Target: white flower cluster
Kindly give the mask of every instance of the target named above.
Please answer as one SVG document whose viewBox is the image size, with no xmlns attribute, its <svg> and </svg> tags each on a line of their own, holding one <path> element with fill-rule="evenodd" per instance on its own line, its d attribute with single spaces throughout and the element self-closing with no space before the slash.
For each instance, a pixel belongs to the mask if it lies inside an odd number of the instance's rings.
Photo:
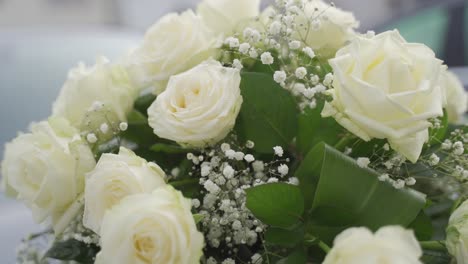
<svg viewBox="0 0 468 264">
<path fill-rule="evenodd" d="M 246 207 L 246 194 L 245 190 L 251 187 L 263 184 L 283 181 L 298 185 L 298 180 L 294 177 L 286 179 L 289 169 L 286 164 L 290 159 L 280 159 L 284 154 L 282 147 L 275 147 L 274 151 L 278 159 L 268 163 L 256 159 L 253 155 L 246 152 L 255 145 L 249 140 L 244 147 L 236 147 L 232 144 L 222 143 L 218 148 L 207 149 L 199 156 L 190 153 L 186 156 L 194 165 L 194 170 L 191 174 L 201 175 L 199 182 L 203 187 L 202 193 L 203 197 L 202 201 L 196 199 L 192 200 L 194 213 L 202 215 L 201 228 L 205 235 L 209 247 L 220 249 L 223 256 L 234 257 L 238 251 L 238 246 L 243 245 L 251 246 L 257 243 L 261 234 L 265 231 L 266 225 L 256 219 Z M 213 257 L 207 256 L 209 263 L 217 263 Z M 221 263 L 231 263 L 228 258 Z M 260 256 L 255 256 L 257 261 Z"/>
<path fill-rule="evenodd" d="M 316 99 L 333 84 L 333 75 L 330 70 L 317 59 L 317 54 L 325 54 L 320 52 L 316 54 L 314 49 L 318 48 L 322 51 L 323 45 L 315 43 L 315 38 L 310 38 L 296 33 L 299 32 L 309 32 L 309 36 L 316 35 L 317 31 L 309 29 L 314 26 L 319 27 L 321 22 L 334 20 L 335 16 L 341 16 L 344 12 L 321 1 L 289 1 L 285 3 L 280 1 L 275 5 L 265 10 L 256 23 L 252 23 L 251 27 L 246 27 L 240 35 L 226 38 L 225 43 L 228 56 L 227 63 L 231 62 L 234 68 L 241 69 L 253 59 L 273 69 L 280 68 L 274 72 L 274 80 L 295 95 L 301 98 L 300 108 L 304 109 L 308 107 L 315 108 L 317 104 Z M 349 37 L 350 25 L 342 25 L 343 30 L 338 31 L 338 37 L 328 41 L 326 46 L 339 48 L 346 42 L 335 43 Z"/>
</svg>

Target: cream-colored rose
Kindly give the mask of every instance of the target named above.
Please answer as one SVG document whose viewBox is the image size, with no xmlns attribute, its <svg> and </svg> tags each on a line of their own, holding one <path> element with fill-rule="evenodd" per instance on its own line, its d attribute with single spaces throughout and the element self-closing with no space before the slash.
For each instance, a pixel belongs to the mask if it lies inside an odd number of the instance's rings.
<svg viewBox="0 0 468 264">
<path fill-rule="evenodd" d="M 313 0 L 311 1 L 306 1 L 302 12 L 299 13 L 295 20 L 297 25 L 304 25 L 302 26 L 298 26 L 297 31 L 293 36 L 299 40 L 303 40 L 308 46 L 326 56 L 333 56 L 337 50 L 344 46 L 348 41 L 355 37 L 354 29 L 358 27 L 359 23 L 351 12 L 344 11 L 321 0 Z"/>
<path fill-rule="evenodd" d="M 88 68 L 82 63 L 76 68 L 72 69 L 69 73 L 68 78 L 53 106 L 53 115 L 63 117 L 69 120 L 72 125 L 82 130 L 96 129 L 87 125 L 87 115 L 99 112 L 106 116 L 106 119 L 117 124 L 121 121 L 125 121 L 128 113 L 132 110 L 134 101 L 138 95 L 139 92 L 130 80 L 128 74 L 122 66 L 109 63 L 107 59 L 100 57 L 94 66 Z"/>
<path fill-rule="evenodd" d="M 31 125 L 31 133 L 22 134 L 6 145 L 4 158 L 2 165 L 3 185 L 9 194 L 14 196 L 23 201 L 32 211 L 36 222 L 40 223 L 50 219 L 53 225 L 60 221 L 61 217 L 82 193 L 84 189 L 85 174 L 94 168 L 95 164 L 94 156 L 86 142 L 79 137 L 79 132 L 64 119 L 52 118 L 50 120 Z"/>
<path fill-rule="evenodd" d="M 103 154 L 97 164 L 94 170 L 87 174 L 85 190 L 85 208 L 83 220 L 83 225 L 99 234 L 102 220 L 106 211 L 110 209 L 125 197 L 133 194 L 150 193 L 157 188 L 165 185 L 165 174 L 159 166 L 152 162 L 148 162 L 131 151 L 125 148 L 121 147 L 118 155 L 116 154 Z"/>
<path fill-rule="evenodd" d="M 322 114 L 323 117 L 333 116 L 338 123 L 363 140 L 368 141 L 373 138 L 387 139 L 393 149 L 400 153 L 414 163 L 418 160 L 424 143 L 428 140 L 428 129 L 431 125 L 428 119 L 443 115 L 443 97 L 439 82 L 441 63 L 429 48 L 421 44 L 407 43 L 397 31 L 388 31 L 371 38 L 358 37 L 349 45 L 339 50 L 334 59 L 328 60 L 334 71 L 333 89 L 329 90 L 329 94 L 333 96 L 333 101 L 325 104 Z"/>
<path fill-rule="evenodd" d="M 220 141 L 230 132 L 234 125 L 242 103 L 242 98 L 240 92 L 240 73 L 238 69 L 224 67 L 218 62 L 211 60 L 203 63 L 188 71 L 172 77 L 169 82 L 166 90 L 158 96 L 154 103 L 148 108 L 149 122 L 150 126 L 154 129 L 154 133 L 160 137 L 175 141 L 182 145 L 194 147 L 202 147 L 214 144 Z"/>
<path fill-rule="evenodd" d="M 447 248 L 451 255 L 455 257 L 457 261 L 457 264 L 468 264 L 468 199 L 459 207 L 453 212 L 449 220 L 448 227 L 446 231 L 447 236 L 446 243 Z"/>
<path fill-rule="evenodd" d="M 448 116 L 449 122 L 454 123 L 460 122 L 460 121 L 467 110 L 468 104 L 468 97 L 463 85 L 456 75 L 451 72 L 447 70 L 443 71 L 442 81 L 441 85 L 445 92 L 446 103 L 445 108 L 447 112 Z"/>
<path fill-rule="evenodd" d="M 233 33 L 237 25 L 242 22 L 260 15 L 260 0 L 205 0 L 198 5 L 197 12 L 203 19 L 206 25 L 212 29 L 215 33 L 229 35 Z"/>
<path fill-rule="evenodd" d="M 123 264 L 194 264 L 199 263 L 204 243 L 203 235 L 198 231 L 193 217 L 191 213 L 191 201 L 183 197 L 181 193 L 168 186 L 160 188 L 149 194 L 138 194 L 127 197 L 105 214 L 102 227 L 100 240 L 101 250 L 97 255 L 96 264 L 118 263 Z"/>
<path fill-rule="evenodd" d="M 127 69 L 139 87 L 144 88 L 153 87 L 154 93 L 159 93 L 163 91 L 168 80 L 171 76 L 187 70 L 214 55 L 215 53 L 216 40 L 215 35 L 205 24 L 202 19 L 190 10 L 180 14 L 172 13 L 163 17 L 146 32 L 143 43 L 126 58 Z"/>
<path fill-rule="evenodd" d="M 333 247 L 324 260 L 323 264 L 340 264 L 385 263 L 416 264 L 423 264 L 419 259 L 422 255 L 422 251 L 418 242 L 414 235 L 413 231 L 406 230 L 399 226 L 387 226 L 380 229 L 374 234 L 366 228 L 350 228 L 344 231 L 335 238 Z"/>
</svg>

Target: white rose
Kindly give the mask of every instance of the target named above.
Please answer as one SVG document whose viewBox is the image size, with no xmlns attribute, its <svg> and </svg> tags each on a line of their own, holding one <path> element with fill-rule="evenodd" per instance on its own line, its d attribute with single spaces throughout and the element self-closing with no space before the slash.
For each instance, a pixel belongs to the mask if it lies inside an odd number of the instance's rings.
<svg viewBox="0 0 468 264">
<path fill-rule="evenodd" d="M 154 129 L 154 133 L 160 137 L 175 141 L 182 145 L 186 145 L 194 147 L 201 147 L 214 144 L 223 139 L 233 127 L 242 104 L 242 98 L 240 92 L 240 73 L 238 69 L 224 67 L 218 62 L 211 60 L 201 64 L 190 70 L 181 74 L 171 77 L 166 90 L 158 96 L 154 103 L 148 108 L 149 122 L 150 126 Z"/>
<path fill-rule="evenodd" d="M 83 225 L 99 234 L 104 213 L 118 203 L 122 199 L 127 196 L 134 194 L 145 193 L 150 193 L 157 188 L 165 185 L 165 174 L 159 166 L 152 162 L 148 162 L 131 151 L 125 148 L 121 147 L 118 155 L 114 154 L 103 154 L 97 164 L 94 170 L 87 174 L 85 190 L 85 208 L 83 220 Z"/>
<path fill-rule="evenodd" d="M 172 13 L 163 17 L 146 32 L 143 43 L 135 50 L 131 53 L 127 59 L 127 67 L 133 78 L 140 88 L 145 88 L 153 86 L 155 94 L 163 91 L 168 79 L 173 75 L 184 71 L 215 55 L 215 47 L 216 41 L 214 33 L 206 26 L 201 18 L 193 13 L 193 11 L 189 10 L 181 14 Z"/>
<path fill-rule="evenodd" d="M 345 263 L 350 264 L 373 263 L 389 263 L 412 264 L 423 264 L 419 259 L 422 255 L 422 251 L 418 242 L 414 235 L 413 231 L 406 230 L 399 226 L 387 226 L 380 229 L 374 234 L 366 228 L 350 228 L 344 231 L 335 238 L 333 247 L 324 260 L 323 264 L 332 264 Z"/>
<path fill-rule="evenodd" d="M 347 41 L 353 38 L 355 34 L 354 29 L 358 27 L 359 23 L 351 12 L 347 12 L 326 3 L 321 0 L 313 0 L 305 2 L 304 12 L 301 12 L 296 18 L 296 24 L 298 25 L 303 24 L 304 26 L 298 28 L 298 32 L 293 36 L 296 38 L 304 41 L 310 47 L 315 50 L 320 50 L 321 53 L 326 56 L 333 56 L 337 50 L 345 45 Z"/>
<path fill-rule="evenodd" d="M 197 12 L 204 20 L 207 26 L 217 33 L 223 34 L 232 34 L 239 23 L 255 17 L 260 14 L 260 0 L 205 0 L 198 5 Z"/>
<path fill-rule="evenodd" d="M 468 97 L 463 85 L 456 75 L 451 72 L 444 69 L 442 79 L 442 86 L 445 92 L 446 103 L 445 107 L 447 111 L 449 122 L 456 123 L 460 121 L 467 110 L 468 104 Z"/>
<path fill-rule="evenodd" d="M 69 120 L 72 125 L 83 130 L 91 129 L 86 122 L 89 114 L 97 111 L 103 109 L 106 116 L 106 120 L 117 123 L 126 120 L 126 116 L 133 108 L 133 104 L 139 92 L 132 83 L 127 73 L 122 66 L 109 63 L 106 58 L 101 57 L 94 66 L 87 68 L 84 64 L 80 64 L 69 72 L 68 78 L 53 106 L 53 115 L 63 117 Z"/>
<path fill-rule="evenodd" d="M 3 185 L 8 192 L 24 202 L 32 211 L 36 222 L 40 223 L 50 219 L 54 227 L 68 209 L 83 192 L 85 173 L 93 169 L 95 165 L 94 157 L 88 145 L 79 136 L 79 132 L 64 119 L 52 118 L 50 120 L 31 125 L 31 133 L 21 134 L 11 142 L 6 144 L 4 158 L 2 165 Z"/>
<path fill-rule="evenodd" d="M 199 263 L 204 243 L 203 235 L 198 231 L 193 217 L 191 213 L 191 200 L 183 197 L 181 193 L 169 186 L 160 188 L 149 194 L 140 194 L 127 197 L 106 213 L 103 222 L 100 241 L 101 249 L 96 258 L 96 264 L 118 263 L 123 264 L 190 264 Z"/>
<path fill-rule="evenodd" d="M 448 250 L 450 254 L 454 256 L 457 260 L 457 264 L 468 264 L 468 199 L 459 207 L 453 212 L 449 220 L 448 227 L 446 231 L 447 235 L 446 244 Z"/>
<path fill-rule="evenodd" d="M 391 147 L 414 163 L 418 160 L 424 143 L 428 140 L 428 129 L 431 125 L 428 119 L 443 115 L 443 97 L 439 82 L 441 63 L 429 48 L 421 44 L 407 43 L 397 31 L 388 31 L 371 38 L 358 37 L 349 45 L 339 50 L 334 59 L 328 60 L 334 71 L 333 89 L 328 91 L 333 97 L 333 102 L 325 104 L 322 114 L 323 117 L 333 116 L 337 122 L 363 140 L 368 141 L 373 138 L 388 139 Z"/>
</svg>

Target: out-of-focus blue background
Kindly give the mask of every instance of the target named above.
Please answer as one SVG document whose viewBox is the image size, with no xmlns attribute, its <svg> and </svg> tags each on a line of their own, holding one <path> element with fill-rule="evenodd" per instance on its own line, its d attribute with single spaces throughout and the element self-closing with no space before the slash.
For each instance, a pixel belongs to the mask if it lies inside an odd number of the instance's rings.
<svg viewBox="0 0 468 264">
<path fill-rule="evenodd" d="M 182 11 L 196 6 L 197 0 L 0 0 L 0 159 L 3 154 L 3 144 L 15 137 L 18 131 L 26 130 L 30 122 L 42 120 L 50 114 L 51 105 L 58 93 L 69 69 L 81 61 L 92 64 L 98 55 L 104 55 L 114 59 L 139 42 L 146 28 L 156 21 L 161 15 L 171 11 Z M 387 29 L 397 28 L 409 41 L 422 42 L 434 49 L 438 56 L 451 66 L 461 67 L 468 64 L 468 1 L 462 0 L 334 0 L 337 6 L 353 12 L 361 22 L 361 30 L 373 29 L 378 32 Z M 21 237 L 33 231 L 37 231 L 39 227 L 33 224 L 28 210 L 18 203 L 7 199 L 0 194 L 0 263 L 14 263 L 14 249 Z M 455 68 L 461 78 L 468 84 L 468 71 L 462 68 Z M 271 1 L 263 0 L 265 7 Z"/>
</svg>

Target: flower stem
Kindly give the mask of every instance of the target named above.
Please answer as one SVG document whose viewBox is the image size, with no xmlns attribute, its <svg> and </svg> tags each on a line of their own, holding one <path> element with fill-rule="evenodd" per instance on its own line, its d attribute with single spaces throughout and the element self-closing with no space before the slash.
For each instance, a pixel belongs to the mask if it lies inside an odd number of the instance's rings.
<svg viewBox="0 0 468 264">
<path fill-rule="evenodd" d="M 322 241 L 321 240 L 318 244 L 318 245 L 324 252 L 328 254 L 330 252 L 331 248 L 326 244 Z"/>
<path fill-rule="evenodd" d="M 445 241 L 421 241 L 420 244 L 422 248 L 428 250 L 441 251 L 445 251 L 447 250 L 445 245 Z"/>
</svg>

